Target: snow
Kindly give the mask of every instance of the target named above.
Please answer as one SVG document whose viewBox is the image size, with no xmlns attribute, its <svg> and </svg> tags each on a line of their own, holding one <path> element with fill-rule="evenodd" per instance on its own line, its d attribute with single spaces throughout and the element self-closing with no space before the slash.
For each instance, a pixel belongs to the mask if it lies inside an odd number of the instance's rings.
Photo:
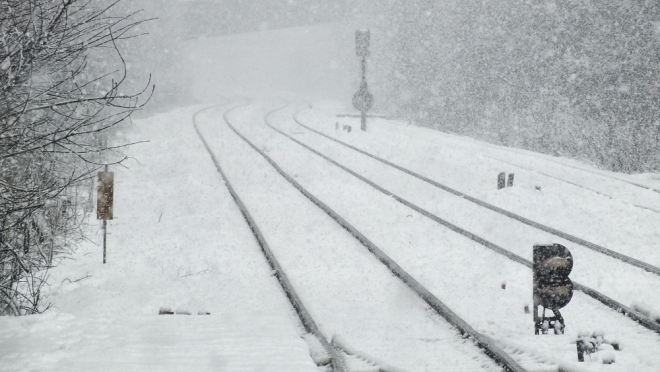
<svg viewBox="0 0 660 372">
<path fill-rule="evenodd" d="M 323 346 L 317 337 L 312 334 L 308 333 L 303 336 L 303 338 L 307 344 L 310 351 L 310 355 L 317 365 L 326 365 L 331 363 L 331 357 L 327 351 Z"/>
<path fill-rule="evenodd" d="M 575 351 L 561 342 L 562 337 L 541 338 L 533 336 L 532 324 L 528 315 L 511 313 L 511 309 L 522 309 L 525 301 L 531 297 L 531 271 L 521 265 L 515 264 L 464 238 L 439 229 L 437 225 L 394 202 L 388 196 L 361 191 L 366 185 L 336 173 L 324 178 L 340 181 L 331 188 L 322 187 L 310 177 L 303 178 L 312 191 L 363 232 L 405 269 L 424 284 L 476 328 L 501 339 L 523 339 L 553 350 L 571 361 Z M 532 239 L 519 254 L 531 260 L 532 243 L 542 239 L 534 238 L 534 234 L 516 233 L 517 227 L 500 216 L 482 216 L 483 212 L 459 198 L 451 202 L 462 203 L 459 207 L 448 207 L 440 202 L 450 198 L 409 177 L 404 177 L 376 162 L 314 134 L 307 132 L 299 138 L 377 183 L 448 219 L 462 218 L 459 223 L 490 238 L 497 230 L 517 239 L 531 235 Z M 649 337 L 649 344 L 640 343 L 640 349 L 644 349 L 643 345 L 659 345 L 657 335 L 638 326 L 577 291 L 572 301 L 561 313 L 567 320 L 566 336 L 575 333 L 575 326 L 595 328 L 608 326 L 624 339 L 620 332 L 627 332 L 626 338 L 637 339 Z M 382 141 L 379 136 L 360 133 L 353 135 L 334 131 L 334 119 L 326 118 L 321 128 L 328 133 L 364 147 L 368 143 L 374 152 L 387 154 L 393 157 L 391 142 Z M 628 298 L 630 282 L 621 281 L 620 292 L 608 286 L 606 293 L 615 293 L 615 298 Z M 589 264 L 595 270 L 603 270 L 597 261 L 581 262 L 576 257 L 572 277 Z M 281 113 L 279 128 L 297 128 L 291 120 L 293 109 Z M 639 360 L 633 363 L 658 365 L 659 361 L 651 354 L 642 353 Z M 417 152 L 397 151 L 398 158 L 404 160 L 414 158 L 410 153 L 424 155 L 428 149 L 417 148 Z M 426 164 L 431 159 L 417 157 L 417 161 L 407 160 L 409 164 Z M 445 254 L 439 253 L 449 249 L 467 254 Z M 487 317 L 479 310 L 487 303 L 489 310 Z M 506 278 L 507 290 L 502 292 L 500 284 Z M 340 190 L 339 184 L 348 189 L 347 193 Z M 570 248 L 574 245 L 556 240 Z M 360 198 L 351 198 L 351 194 L 357 194 Z M 498 228 L 483 229 L 484 225 Z M 511 244 L 501 244 L 508 249 Z M 301 166 L 295 165 L 297 173 Z M 580 275 L 576 280 L 584 281 Z M 485 278 L 482 272 L 489 272 Z M 657 284 L 658 279 L 650 278 Z M 304 160 L 308 165 L 312 160 Z M 648 296 L 653 296 L 649 288 Z M 467 270 L 472 267 L 480 270 Z"/>
<path fill-rule="evenodd" d="M 637 311 L 651 319 L 657 322 L 660 322 L 660 312 L 658 312 L 657 308 L 655 309 L 651 308 L 648 304 L 638 301 L 634 301 L 631 305 L 632 308 Z"/>
<path fill-rule="evenodd" d="M 146 315 L 121 317 L 107 316 L 77 316 L 55 312 L 44 315 L 18 318 L 0 318 L 0 371 L 183 371 L 251 371 L 260 370 L 305 371 L 319 371 L 309 357 L 307 346 L 287 316 L 257 316 L 234 314 L 227 314 L 220 316 L 150 316 Z"/>
<path fill-rule="evenodd" d="M 498 370 L 495 364 L 473 345 L 465 343 L 456 330 L 437 317 L 430 317 L 427 305 L 395 277 L 350 234 L 295 189 L 274 170 L 270 164 L 237 136 L 221 121 L 222 110 L 215 110 L 199 115 L 200 129 L 222 165 L 228 177 L 251 213 L 294 287 L 326 337 L 338 334 L 357 348 L 380 358 L 390 364 L 407 370 L 438 369 L 445 364 L 460 364 L 472 369 Z M 287 151 L 283 139 L 263 130 L 254 130 L 257 148 L 277 159 L 285 157 L 295 163 L 291 175 L 300 183 L 313 182 L 323 184 L 325 189 L 339 191 L 347 186 L 358 193 L 350 196 L 342 192 L 347 203 L 379 193 L 359 187 L 345 174 L 337 178 L 337 172 L 324 166 L 319 160 L 302 150 Z M 238 130 L 263 128 L 263 118 L 269 110 L 262 110 L 254 106 L 228 111 L 227 117 L 238 125 Z M 425 339 L 440 339 L 444 342 L 426 342 Z M 281 107 L 281 101 L 275 100 L 273 107 Z M 365 212 L 365 218 L 372 213 Z"/>
<path fill-rule="evenodd" d="M 196 98 L 224 103 L 198 115 L 200 129 L 325 337 L 341 343 L 347 363 L 355 371 L 384 369 L 414 371 L 455 369 L 481 371 L 500 370 L 474 343 L 463 338 L 384 267 L 362 245 L 276 173 L 271 165 L 230 130 L 222 115 L 304 187 L 347 220 L 478 331 L 493 339 L 529 371 L 657 371 L 660 366 L 660 336 L 578 291 L 562 313 L 566 321 L 565 335 L 534 336 L 532 316 L 524 311 L 532 299 L 532 271 L 415 212 L 265 126 L 266 113 L 275 127 L 421 208 L 531 261 L 532 247 L 539 242 L 565 244 L 575 260 L 570 278 L 651 314 L 660 314 L 659 277 L 507 218 L 448 193 L 304 129 L 293 121 L 294 115 L 313 128 L 484 201 L 655 265 L 660 265 L 660 194 L 629 182 L 660 189 L 658 175 L 631 176 L 602 171 L 577 162 L 487 144 L 385 118 L 369 118 L 367 133 L 359 131 L 359 119 L 345 116 L 347 104 L 327 97 L 351 96 L 351 75 L 358 67 L 336 68 L 354 62 L 354 29 L 339 23 L 312 28 L 279 30 L 191 41 L 187 47 L 188 70 L 181 73 L 193 82 Z M 127 149 L 127 168 L 115 167 L 115 219 L 108 223 L 108 264 L 102 265 L 99 223 L 90 220 L 91 241 L 82 243 L 72 260 L 64 260 L 52 271 L 47 296 L 55 307 L 44 315 L 0 319 L 0 371 L 36 370 L 235 371 L 316 371 L 327 359 L 316 338 L 305 333 L 235 203 L 194 130 L 191 117 L 206 106 L 192 106 L 134 121 L 120 132 L 122 142 L 150 141 Z M 616 351 L 608 345 L 582 363 L 577 363 L 575 336 L 587 336 L 599 329 L 607 342 L 619 341 L 627 347 Z M 516 174 L 515 186 L 496 191 L 496 175 L 502 171 Z M 336 129 L 350 124 L 351 132 Z"/>
<path fill-rule="evenodd" d="M 357 358 L 367 362 L 372 365 L 364 369 L 365 371 L 370 370 L 385 372 L 408 372 L 404 370 L 396 367 L 391 366 L 384 362 L 376 358 L 361 351 L 355 349 L 348 344 L 341 336 L 335 335 L 332 339 L 332 344 L 340 349 L 350 356 L 353 356 Z"/>
<path fill-rule="evenodd" d="M 660 215 L 646 210 L 630 207 L 624 212 L 617 201 L 587 194 L 575 198 L 576 190 L 569 184 L 556 183 L 551 189 L 544 185 L 542 194 L 526 187 L 523 174 L 518 176 L 518 186 L 504 189 L 502 193 L 495 190 L 495 181 L 498 169 L 486 169 L 478 148 L 454 152 L 426 140 L 434 134 L 423 128 L 398 126 L 376 118 L 370 129 L 373 136 L 362 135 L 335 134 L 334 124 L 337 120 L 341 124 L 357 123 L 354 119 L 336 117 L 318 110 L 302 110 L 299 119 L 314 128 L 409 169 L 463 192 L 520 215 L 565 231 L 568 226 L 564 221 L 579 221 L 570 226 L 573 233 L 582 238 L 603 244 L 609 248 L 653 264 L 660 261 L 659 251 L 653 248 L 660 240 L 660 231 L 655 227 L 660 221 Z M 340 152 L 335 158 L 358 169 L 376 183 L 458 226 L 468 230 L 531 261 L 532 248 L 539 240 L 562 244 L 570 250 L 574 259 L 574 265 L 570 278 L 604 293 L 615 293 L 614 298 L 627 305 L 643 299 L 653 308 L 660 309 L 660 297 L 655 295 L 659 277 L 641 269 L 619 264 L 617 260 L 531 227 L 524 225 L 449 194 L 419 180 L 408 178 L 405 184 L 395 181 L 399 172 L 383 164 L 360 155 L 365 161 L 355 161 L 356 152 Z M 616 268 L 617 275 L 610 275 L 610 271 L 602 268 Z M 618 238 L 625 235 L 629 239 L 622 243 Z M 326 145 L 341 151 L 341 145 Z M 634 290 L 630 289 L 629 279 L 635 282 Z M 603 242 L 602 236 L 617 237 Z M 575 225 L 582 225 L 584 230 L 576 231 Z M 447 176 L 446 169 L 451 169 L 451 177 Z M 420 134 L 413 138 L 409 132 Z M 406 142 L 396 139 L 409 138 Z M 489 180 L 483 175 L 492 175 Z M 633 220 L 626 223 L 622 219 Z M 456 211 L 449 214 L 444 211 Z M 639 233 L 642 228 L 646 233 Z"/>
<path fill-rule="evenodd" d="M 229 370 L 253 370 L 265 367 L 290 371 L 318 371 L 301 336 L 302 329 L 250 231 L 195 133 L 191 118 L 199 106 L 175 111 L 137 122 L 133 127 L 125 129 L 126 136 L 136 140 L 150 139 L 149 143 L 136 146 L 129 150 L 128 169 L 115 167 L 115 220 L 108 222 L 108 264 L 101 264 L 100 231 L 95 221 L 91 221 L 94 241 L 80 246 L 74 261 L 68 260 L 52 271 L 49 298 L 55 308 L 44 315 L 21 318 L 0 318 L 0 371 L 14 371 L 34 369 L 58 371 L 94 370 L 176 371 L 187 370 L 214 371 L 223 365 Z M 189 313 L 208 312 L 212 315 L 157 315 L 162 308 Z"/>
<path fill-rule="evenodd" d="M 615 354 L 612 353 L 612 352 L 608 352 L 604 354 L 603 354 L 602 358 L 603 364 L 611 364 L 615 362 L 616 360 Z"/>
<path fill-rule="evenodd" d="M 7 56 L 0 65 L 0 70 L 6 70 L 10 67 L 11 63 L 10 57 L 8 56 Z"/>
</svg>

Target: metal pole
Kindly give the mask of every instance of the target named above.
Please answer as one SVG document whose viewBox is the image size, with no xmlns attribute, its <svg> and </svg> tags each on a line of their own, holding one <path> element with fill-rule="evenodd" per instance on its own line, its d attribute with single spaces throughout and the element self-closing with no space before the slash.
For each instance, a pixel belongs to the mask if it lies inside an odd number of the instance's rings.
<svg viewBox="0 0 660 372">
<path fill-rule="evenodd" d="M 362 71 L 362 79 L 363 81 L 366 80 L 366 57 L 363 56 L 362 59 L 361 63 Z"/>
<path fill-rule="evenodd" d="M 107 263 L 106 262 L 106 246 L 107 228 L 107 220 L 105 219 L 103 219 L 103 264 Z M 108 172 L 108 165 L 105 165 L 104 170 L 106 172 Z"/>
<path fill-rule="evenodd" d="M 363 56 L 362 59 L 361 63 L 362 71 L 362 82 L 366 84 L 366 56 Z M 365 110 L 361 110 L 361 129 L 362 131 L 366 131 L 366 112 Z"/>
<path fill-rule="evenodd" d="M 366 111 L 361 111 L 361 130 L 366 131 Z"/>
<path fill-rule="evenodd" d="M 103 220 L 103 260 L 103 264 L 107 263 L 106 262 L 106 238 L 107 224 L 107 220 Z"/>
</svg>

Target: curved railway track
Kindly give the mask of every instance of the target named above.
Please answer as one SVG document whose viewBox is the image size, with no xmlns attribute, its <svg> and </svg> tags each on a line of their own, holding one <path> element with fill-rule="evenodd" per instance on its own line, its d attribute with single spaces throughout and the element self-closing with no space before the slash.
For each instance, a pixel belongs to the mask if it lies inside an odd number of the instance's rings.
<svg viewBox="0 0 660 372">
<path fill-rule="evenodd" d="M 501 159 L 486 155 L 483 155 L 487 158 L 506 164 L 522 169 L 540 174 L 546 177 L 560 181 L 581 188 L 585 189 L 610 199 L 615 199 L 616 197 L 588 187 L 583 185 L 578 184 L 550 174 L 514 163 Z M 660 213 L 660 210 L 655 209 L 651 207 L 636 204 L 623 201 L 620 202 L 638 208 L 646 210 L 657 213 Z"/>
<path fill-rule="evenodd" d="M 225 122 L 230 129 L 254 150 L 258 153 L 285 179 L 307 198 L 351 234 L 397 277 L 402 281 L 430 306 L 434 310 L 463 334 L 473 340 L 489 356 L 508 371 L 521 371 L 525 370 L 503 349 L 512 350 L 506 342 L 501 344 L 482 333 L 478 332 L 418 282 L 400 266 L 390 258 L 370 240 L 331 208 L 313 195 L 285 171 L 271 158 L 231 124 L 225 111 L 224 117 Z M 264 121 L 270 128 L 338 167 L 409 208 L 454 231 L 526 267 L 531 267 L 530 261 L 470 232 L 448 222 L 434 214 L 390 192 L 324 155 L 280 130 L 269 122 L 269 117 L 282 108 L 278 108 L 265 115 Z M 576 289 L 597 300 L 601 303 L 631 318 L 643 326 L 660 334 L 660 325 L 641 314 L 599 292 L 575 282 Z M 267 257 L 268 246 L 264 239 L 257 236 L 258 228 L 234 191 L 231 192 L 258 240 Z M 312 320 L 303 320 L 305 316 L 299 315 L 307 331 L 319 338 L 324 346 L 331 347 L 317 328 L 312 327 L 308 329 L 307 324 L 314 324 Z M 210 149 L 199 132 L 200 136 L 228 187 L 231 187 Z M 286 293 L 297 312 L 305 306 L 297 306 L 292 298 L 300 300 L 297 296 L 290 296 Z M 274 270 L 282 273 L 281 277 L 286 279 L 286 275 L 281 271 L 281 267 L 271 264 Z M 281 285 L 287 292 L 287 288 L 295 293 L 290 283 Z M 560 364 L 559 371 L 570 371 L 571 367 L 564 368 Z M 513 354 L 521 350 L 513 348 Z"/>
<path fill-rule="evenodd" d="M 525 372 L 524 368 L 509 355 L 493 340 L 484 334 L 478 332 L 411 276 L 363 234 L 328 206 L 307 190 L 291 176 L 284 171 L 280 166 L 261 149 L 254 144 L 231 124 L 225 112 L 224 120 L 228 127 L 255 151 L 268 161 L 275 170 L 294 187 L 314 204 L 322 210 L 338 224 L 352 235 L 398 278 L 434 310 L 439 315 L 458 330 L 465 337 L 469 337 L 491 358 L 506 371 L 515 372 Z M 280 110 L 283 106 L 270 112 L 267 116 L 271 113 Z"/>
<path fill-rule="evenodd" d="M 196 132 L 210 156 L 218 172 L 221 176 L 227 188 L 254 235 L 268 263 L 273 270 L 277 279 L 294 309 L 306 331 L 317 339 L 330 357 L 330 367 L 332 372 L 348 372 L 343 360 L 333 347 L 328 342 L 326 337 L 321 333 L 316 323 L 299 297 L 273 253 L 263 235 L 243 202 L 238 195 L 235 190 L 199 129 L 197 121 L 197 115 L 216 106 L 211 107 L 197 112 L 193 117 L 193 122 Z"/>
<path fill-rule="evenodd" d="M 544 157 L 533 152 L 525 150 L 495 145 L 486 142 L 470 141 L 461 136 L 451 134 L 437 131 L 439 137 L 451 138 L 466 143 L 472 143 L 499 151 L 530 156 L 545 161 L 569 168 L 590 173 L 597 176 L 631 185 L 637 187 L 660 193 L 660 190 L 652 187 L 634 182 L 588 168 L 580 167 L 554 160 L 548 157 Z M 531 168 L 517 164 L 492 156 L 484 155 L 484 157 L 525 170 L 535 172 L 549 178 L 563 182 L 589 191 L 611 199 L 616 199 L 623 203 L 628 205 L 657 213 L 660 213 L 660 209 L 637 203 L 625 201 L 620 198 L 584 185 L 577 183 Z M 432 141 L 421 139 L 423 141 L 432 145 L 437 145 L 437 143 Z M 338 117 L 351 117 L 351 115 L 338 115 Z M 381 119 L 387 119 L 382 116 Z M 354 116 L 359 118 L 359 115 Z"/>
<path fill-rule="evenodd" d="M 450 229 L 491 250 L 531 269 L 532 267 L 532 262 L 494 243 L 460 227 L 436 215 L 389 191 L 345 166 L 330 158 L 277 128 L 270 123 L 267 116 L 264 120 L 267 126 L 313 153 L 345 171 L 355 177 L 377 190 L 430 219 L 439 224 Z M 575 289 L 580 291 L 597 300 L 612 309 L 634 320 L 643 326 L 655 332 L 660 333 L 660 324 L 650 318 L 628 306 L 592 288 L 574 281 Z"/>
<path fill-rule="evenodd" d="M 564 163 L 551 159 L 544 158 L 537 155 L 531 155 L 543 160 L 555 163 L 564 166 L 582 171 L 588 172 L 599 176 L 604 177 L 635 186 L 636 187 L 649 190 L 660 194 L 660 190 L 653 187 L 634 182 L 617 177 L 602 173 L 588 168 L 580 167 Z M 506 151 L 517 152 L 514 150 L 504 150 Z"/>
<path fill-rule="evenodd" d="M 542 156 L 534 153 L 534 152 L 526 150 L 500 146 L 488 143 L 482 143 L 483 146 L 490 147 L 498 150 L 512 153 L 523 154 L 528 156 L 532 156 L 541 160 L 551 162 L 563 166 L 591 173 L 603 177 L 621 182 L 640 188 L 649 190 L 660 194 L 660 190 L 653 187 L 617 177 L 607 174 L 603 172 L 587 168 L 564 163 L 547 157 L 551 155 Z M 447 134 L 450 136 L 461 141 L 467 142 L 468 141 L 460 136 Z"/>
<path fill-rule="evenodd" d="M 276 171 L 307 198 L 329 216 L 363 245 L 400 280 L 415 293 L 439 315 L 465 338 L 472 340 L 483 352 L 487 356 L 505 371 L 522 372 L 527 371 L 489 337 L 474 330 L 468 323 L 464 321 L 389 258 L 374 244 L 369 241 L 365 236 L 312 194 L 308 192 L 289 175 L 284 172 L 263 150 L 258 148 L 238 131 L 230 122 L 228 115 L 232 110 L 224 112 L 223 117 L 226 125 L 254 150 L 271 164 Z M 348 355 L 353 355 L 354 350 L 346 349 L 342 342 L 337 342 L 333 339 L 332 346 L 317 326 L 314 320 L 298 295 L 294 287 L 287 278 L 287 275 L 270 248 L 260 229 L 236 191 L 198 127 L 195 117 L 194 122 L 195 128 L 205 148 L 209 153 L 217 169 L 258 242 L 266 258 L 307 332 L 317 338 L 331 357 L 331 370 L 339 372 L 348 371 L 345 361 L 333 346 L 341 350 Z M 379 370 L 383 372 L 403 372 L 403 370 L 388 366 L 381 366 Z"/>
<path fill-rule="evenodd" d="M 590 249 L 594 251 L 611 257 L 654 274 L 660 276 L 660 268 L 637 259 L 620 253 L 600 245 L 588 241 L 543 224 L 537 222 L 483 201 L 424 176 L 347 143 L 334 138 L 307 125 L 300 121 L 298 117 L 300 110 L 293 118 L 296 123 L 302 127 L 341 145 L 407 174 L 420 180 L 437 188 L 495 212 L 537 229 L 564 239 Z"/>
</svg>

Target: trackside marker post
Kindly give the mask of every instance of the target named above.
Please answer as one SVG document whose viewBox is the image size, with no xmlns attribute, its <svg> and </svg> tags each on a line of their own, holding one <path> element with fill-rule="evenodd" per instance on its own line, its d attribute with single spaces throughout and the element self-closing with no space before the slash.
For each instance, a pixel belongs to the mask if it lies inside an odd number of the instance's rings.
<svg viewBox="0 0 660 372">
<path fill-rule="evenodd" d="M 108 167 L 106 164 L 104 172 L 98 172 L 97 206 L 97 219 L 104 221 L 102 225 L 103 231 L 103 264 L 106 264 L 106 248 L 107 226 L 107 220 L 113 220 L 113 204 L 114 182 L 114 172 L 108 172 Z"/>
<path fill-rule="evenodd" d="M 497 181 L 497 189 L 499 190 L 504 188 L 505 186 L 505 176 L 506 178 L 505 172 L 502 172 L 498 174 Z"/>
</svg>

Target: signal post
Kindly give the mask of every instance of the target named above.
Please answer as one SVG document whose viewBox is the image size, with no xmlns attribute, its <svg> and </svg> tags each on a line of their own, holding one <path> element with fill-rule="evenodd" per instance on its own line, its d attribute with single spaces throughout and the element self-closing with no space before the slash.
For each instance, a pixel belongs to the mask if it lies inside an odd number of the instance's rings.
<svg viewBox="0 0 660 372">
<path fill-rule="evenodd" d="M 361 57 L 361 81 L 359 89 L 353 96 L 353 104 L 355 108 L 361 112 L 361 129 L 366 132 L 366 112 L 372 108 L 374 97 L 369 91 L 366 79 L 366 66 L 367 64 L 366 59 L 370 54 L 369 50 L 370 40 L 370 30 L 358 30 L 356 33 L 356 53 L 358 57 Z"/>
</svg>

